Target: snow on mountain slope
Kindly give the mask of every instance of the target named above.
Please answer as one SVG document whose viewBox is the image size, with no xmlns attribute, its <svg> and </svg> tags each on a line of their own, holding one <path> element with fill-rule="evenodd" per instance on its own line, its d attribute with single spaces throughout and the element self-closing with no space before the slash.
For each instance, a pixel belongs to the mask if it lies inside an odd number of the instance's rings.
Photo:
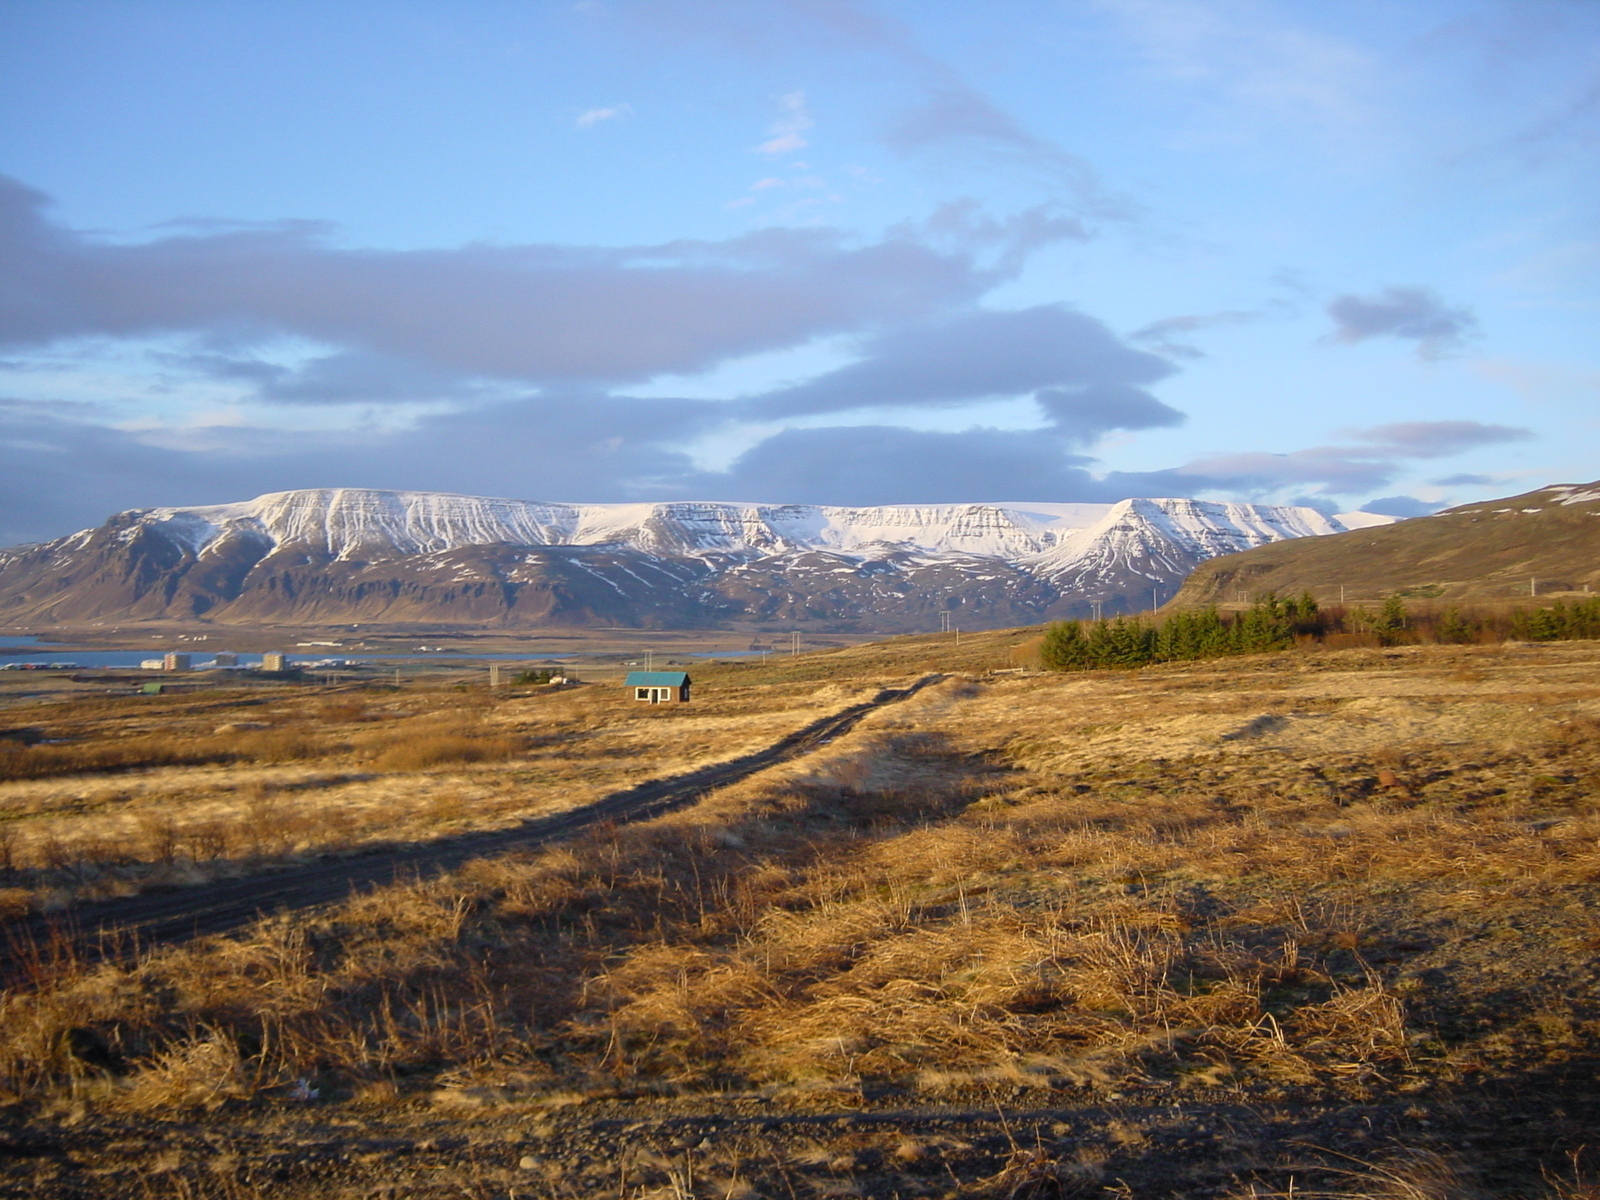
<svg viewBox="0 0 1600 1200">
<path fill-rule="evenodd" d="M 1110 534 L 1140 519 L 1156 521 L 1170 541 L 1216 554 L 1284 537 L 1343 531 L 1343 527 L 1311 509 L 1169 500 L 1124 501 L 1119 504 L 987 504 L 845 507 L 708 502 L 567 505 L 438 493 L 321 489 L 268 494 L 249 501 L 213 506 L 155 509 L 135 515 L 129 527 L 154 526 L 197 554 L 224 538 L 248 535 L 336 561 L 384 559 L 488 544 L 624 546 L 650 554 L 684 556 L 786 552 L 814 548 L 841 552 L 890 547 L 1011 559 L 1044 554 L 1042 562 L 1073 562 L 1098 529 Z"/>
<path fill-rule="evenodd" d="M 1374 528 L 1396 523 L 1400 518 L 1388 515 L 1361 511 L 1338 513 L 1332 518 L 1348 530 Z"/>
<path fill-rule="evenodd" d="M 152 509 L 136 523 L 157 527 L 198 553 L 228 534 L 262 534 L 276 546 L 291 545 L 339 561 L 375 557 L 399 557 L 502 542 L 536 545 L 568 544 L 579 520 L 575 506 L 437 493 L 395 492 L 360 489 L 315 489 L 267 494 L 248 501 L 213 506 Z"/>
<path fill-rule="evenodd" d="M 1160 564 L 1161 574 L 1190 569 L 1201 560 L 1288 538 L 1346 532 L 1343 526 L 1311 508 L 1208 502 L 1184 499 L 1129 499 L 1112 506 L 1096 524 L 1068 533 L 1057 547 L 1033 559 L 1029 565 L 1048 577 L 1059 577 L 1081 570 L 1086 564 L 1145 563 Z"/>
<path fill-rule="evenodd" d="M 1145 498 L 1112 504 L 965 504 L 846 507 L 714 502 L 563 504 L 434 493 L 320 489 L 275 493 L 232 504 L 135 510 L 114 515 L 105 525 L 43 545 L 0 551 L 0 612 L 19 620 L 162 619 L 199 616 L 224 621 L 692 624 L 713 621 L 784 621 L 889 631 L 929 627 L 944 612 L 960 612 L 966 628 L 1138 609 L 1170 595 L 1199 561 L 1281 539 L 1342 532 L 1346 526 L 1311 509 Z"/>
<path fill-rule="evenodd" d="M 1054 584 L 1059 590 L 1099 600 L 1142 594 L 1160 602 L 1170 597 L 1181 582 L 1201 561 L 1280 540 L 1345 532 L 1344 525 L 1310 508 L 1209 502 L 1184 499 L 1130 499 L 1111 506 L 1096 524 L 1067 533 L 1056 547 L 1019 564 Z"/>
</svg>

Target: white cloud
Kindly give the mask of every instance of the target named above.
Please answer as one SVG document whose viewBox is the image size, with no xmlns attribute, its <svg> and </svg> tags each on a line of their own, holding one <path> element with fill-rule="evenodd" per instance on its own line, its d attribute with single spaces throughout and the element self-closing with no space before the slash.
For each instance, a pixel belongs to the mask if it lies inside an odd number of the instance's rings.
<svg viewBox="0 0 1600 1200">
<path fill-rule="evenodd" d="M 804 90 L 796 90 L 781 97 L 780 102 L 785 114 L 768 128 L 769 139 L 754 147 L 756 152 L 773 155 L 792 153 L 805 147 L 810 143 L 802 134 L 815 124 L 808 113 Z"/>
<path fill-rule="evenodd" d="M 575 121 L 577 127 L 587 129 L 606 121 L 621 118 L 632 114 L 631 106 L 625 103 L 613 106 L 588 110 L 578 116 Z"/>
</svg>

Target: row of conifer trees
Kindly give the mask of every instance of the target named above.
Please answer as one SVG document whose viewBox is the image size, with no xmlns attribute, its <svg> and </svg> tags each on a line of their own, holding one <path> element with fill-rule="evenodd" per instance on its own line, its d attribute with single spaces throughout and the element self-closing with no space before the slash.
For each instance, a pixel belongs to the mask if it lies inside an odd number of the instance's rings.
<svg viewBox="0 0 1600 1200">
<path fill-rule="evenodd" d="M 1285 649 L 1298 644 L 1389 645 L 1429 642 L 1456 644 L 1600 638 L 1600 597 L 1508 611 L 1478 612 L 1455 607 L 1417 613 L 1408 612 L 1401 597 L 1391 595 L 1379 609 L 1321 608 L 1308 593 L 1295 600 L 1265 595 L 1241 612 L 1225 614 L 1214 608 L 1177 612 L 1157 622 L 1137 615 L 1097 621 L 1062 621 L 1047 627 L 1041 649 L 1041 663 L 1052 671 L 1131 667 L 1162 662 L 1201 659 Z"/>
</svg>

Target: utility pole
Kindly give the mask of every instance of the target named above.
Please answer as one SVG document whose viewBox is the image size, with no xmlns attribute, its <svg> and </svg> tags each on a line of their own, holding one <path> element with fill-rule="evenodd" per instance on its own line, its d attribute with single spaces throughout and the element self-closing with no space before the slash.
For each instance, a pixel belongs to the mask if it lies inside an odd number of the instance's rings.
<svg viewBox="0 0 1600 1200">
<path fill-rule="evenodd" d="M 491 663 L 489 668 L 490 674 L 490 685 L 491 689 L 497 689 L 500 683 L 500 663 Z"/>
<path fill-rule="evenodd" d="M 1536 578 L 1530 578 L 1530 596 L 1536 596 Z"/>
<path fill-rule="evenodd" d="M 647 671 L 653 670 L 653 651 L 648 649 L 645 651 L 646 657 L 646 661 L 645 663 Z"/>
<path fill-rule="evenodd" d="M 1159 587 L 1152 587 L 1152 613 L 1154 614 L 1159 607 L 1159 598 L 1158 600 L 1159 591 Z"/>
<path fill-rule="evenodd" d="M 800 640 L 800 636 L 799 631 L 792 631 L 791 638 L 791 656 L 797 656 L 799 652 Z"/>
<path fill-rule="evenodd" d="M 401 675 L 400 668 L 396 667 L 394 671 L 394 686 L 399 689 L 401 682 Z"/>
<path fill-rule="evenodd" d="M 939 614 L 941 621 L 941 633 L 947 633 L 951 632 L 951 613 L 947 610 L 942 610 Z"/>
</svg>

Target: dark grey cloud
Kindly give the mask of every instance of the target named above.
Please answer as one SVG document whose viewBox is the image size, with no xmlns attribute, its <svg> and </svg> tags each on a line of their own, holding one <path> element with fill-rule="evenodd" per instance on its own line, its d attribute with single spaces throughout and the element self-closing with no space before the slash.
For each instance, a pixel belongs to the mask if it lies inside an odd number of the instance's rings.
<svg viewBox="0 0 1600 1200">
<path fill-rule="evenodd" d="M 1388 485 L 1401 468 L 1393 456 L 1346 446 L 1313 447 L 1288 453 L 1247 452 L 1212 455 L 1166 471 L 1149 473 L 1150 482 L 1164 481 L 1174 495 L 1191 495 L 1198 492 L 1221 491 L 1246 495 L 1267 495 L 1288 488 L 1316 487 L 1330 495 L 1358 494 Z"/>
<path fill-rule="evenodd" d="M 199 455 L 147 445 L 125 431 L 98 424 L 71 420 L 36 407 L 0 406 L 0 545 L 45 540 L 102 522 L 109 513 L 128 508 L 234 498 L 246 481 L 232 479 L 224 466 Z"/>
<path fill-rule="evenodd" d="M 226 502 L 280 489 L 335 486 L 419 489 L 572 501 L 702 498 L 860 504 L 969 501 L 978 498 L 1017 500 L 1115 500 L 1128 495 L 1183 494 L 1181 480 L 1129 474 L 1107 482 L 1095 480 L 1066 438 L 1046 432 L 981 429 L 934 433 L 884 426 L 788 430 L 763 441 L 724 471 L 701 471 L 674 445 L 720 426 L 727 406 L 711 401 L 565 396 L 493 404 L 463 413 L 427 418 L 408 430 L 304 433 L 224 428 L 194 434 L 203 449 L 150 445 L 135 433 L 38 414 L 10 415 L 0 408 L 0 544 L 46 539 L 100 523 L 109 513 L 130 507 Z"/>
<path fill-rule="evenodd" d="M 328 227 L 309 223 L 178 222 L 132 245 L 78 233 L 45 219 L 46 196 L 0 178 L 0 340 L 41 363 L 53 346 L 143 340 L 152 361 L 169 374 L 246 383 L 254 400 L 311 405 L 448 400 L 451 410 L 397 430 L 365 417 L 351 429 L 294 432 L 245 424 L 124 430 L 108 423 L 125 415 L 42 401 L 0 410 L 0 541 L 44 538 L 96 523 L 118 508 L 220 502 L 298 486 L 369 486 L 599 501 L 742 493 L 794 499 L 791 485 L 816 498 L 917 497 L 933 472 L 949 497 L 969 486 L 979 493 L 1086 496 L 1095 489 L 1070 450 L 1108 431 L 1176 423 L 1182 417 L 1142 389 L 1173 370 L 1161 358 L 1126 346 L 1094 319 L 1057 306 L 1000 314 L 970 307 L 1040 244 L 1085 235 L 1077 221 L 1042 207 L 996 220 L 964 201 L 862 247 L 823 231 L 770 230 L 722 243 L 687 242 L 619 249 L 520 245 L 420 252 L 352 251 L 333 244 Z M 914 405 L 1033 393 L 1052 427 L 1043 432 L 818 429 L 777 437 L 722 474 L 699 471 L 683 448 L 709 432 L 749 417 L 754 407 L 822 412 L 878 403 Z M 613 391 L 619 381 L 708 366 L 730 356 L 832 333 L 869 331 L 863 362 L 821 379 L 811 393 L 741 402 L 626 397 Z M 285 337 L 328 349 L 291 366 L 280 358 Z M 809 451 L 822 447 L 829 469 L 815 471 Z"/>
<path fill-rule="evenodd" d="M 1334 340 L 1353 344 L 1380 335 L 1415 341 L 1418 355 L 1425 359 L 1436 359 L 1463 346 L 1479 330 L 1476 318 L 1469 309 L 1448 307 L 1434 292 L 1421 287 L 1391 286 L 1378 295 L 1369 297 L 1342 294 L 1327 305 L 1327 311 L 1335 323 Z"/>
<path fill-rule="evenodd" d="M 978 499 L 1039 500 L 1085 499 L 1099 496 L 1100 486 L 1082 466 L 1090 460 L 1071 455 L 1062 439 L 1027 431 L 973 429 L 957 432 L 917 431 L 895 426 L 857 426 L 783 431 L 756 446 L 736 461 L 725 475 L 705 478 L 704 486 L 721 497 L 855 505 L 968 502 Z"/>
<path fill-rule="evenodd" d="M 1430 503 L 1408 495 L 1396 495 L 1379 498 L 1362 505 L 1360 511 L 1403 518 L 1410 518 L 1429 515 L 1440 510 L 1446 505 L 1435 503 Z"/>
<path fill-rule="evenodd" d="M 817 336 L 908 320 L 972 301 L 1002 278 L 1004 271 L 980 264 L 976 249 L 935 249 L 906 230 L 868 245 L 852 245 L 830 230 L 765 229 L 722 242 L 684 241 L 644 247 L 480 246 L 420 251 L 349 250 L 332 244 L 327 227 L 303 222 L 166 235 L 136 244 L 115 243 L 60 228 L 44 218 L 46 196 L 0 177 L 0 345 L 24 349 L 79 336 L 132 337 L 219 333 L 245 344 L 257 336 L 297 335 L 348 353 L 402 359 L 434 370 L 525 381 L 621 382 L 708 368 L 729 357 L 795 345 Z"/>
<path fill-rule="evenodd" d="M 1110 429 L 1138 429 L 1180 423 L 1183 417 L 1141 388 L 1172 374 L 1173 366 L 1158 356 L 1126 346 L 1099 321 L 1058 304 L 1008 312 L 980 311 L 918 325 L 873 339 L 862 347 L 863 359 L 802 384 L 752 399 L 747 407 L 752 414 L 769 418 L 883 406 L 958 405 L 990 397 L 1035 394 L 1047 417 L 1063 431 L 1084 442 Z"/>
<path fill-rule="evenodd" d="M 320 404 L 387 403 L 407 401 L 465 401 L 485 390 L 484 382 L 459 373 L 430 368 L 395 356 L 352 351 L 315 357 L 291 367 L 267 360 L 216 353 L 164 353 L 157 356 L 160 362 L 180 370 L 200 373 L 216 379 L 240 381 L 252 385 L 256 398 L 267 402 Z"/>
<path fill-rule="evenodd" d="M 1403 462 L 1529 436 L 1524 429 L 1462 421 L 1401 423 L 1352 433 L 1357 445 L 1314 447 L 1287 455 L 1221 454 L 1166 471 L 1093 476 L 1079 451 L 1110 430 L 1172 426 L 1183 418 L 1147 390 L 1175 370 L 1170 361 L 1119 338 L 1096 319 L 1059 304 L 1001 313 L 973 305 L 1039 244 L 1084 235 L 1076 221 L 1044 208 L 995 221 L 965 201 L 862 247 L 826 231 L 771 230 L 719 243 L 681 242 L 653 247 L 478 246 L 420 253 L 340 249 L 318 224 L 185 224 L 133 245 L 91 237 L 49 223 L 41 194 L 0 179 L 0 341 L 41 362 L 40 349 L 77 339 L 162 338 L 190 348 L 159 360 L 170 370 L 247 383 L 259 399 L 301 404 L 450 400 L 453 410 L 396 430 L 379 424 L 313 432 L 230 426 L 142 431 L 114 428 L 105 408 L 60 400 L 0 403 L 0 543 L 49 537 L 93 524 L 119 508 L 221 502 L 294 487 L 367 486 L 589 501 L 715 497 L 867 504 L 975 499 L 1090 500 L 1213 492 L 1350 494 L 1387 488 Z M 743 421 L 884 406 L 948 405 L 1032 395 L 1046 421 L 1044 429 L 930 432 L 887 426 L 787 430 L 761 442 L 721 473 L 699 469 L 684 448 Z M 861 337 L 859 361 L 796 386 L 737 402 L 616 395 L 617 384 L 841 332 Z M 327 349 L 291 367 L 268 356 L 287 335 Z"/>
<path fill-rule="evenodd" d="M 108 514 L 128 508 L 229 502 L 280 489 L 341 486 L 446 491 L 537 499 L 599 501 L 690 497 L 703 478 L 687 455 L 673 445 L 715 428 L 726 419 L 726 406 L 714 401 L 567 394 L 505 401 L 425 418 L 405 429 L 361 428 L 313 432 L 222 426 L 152 435 L 124 430 L 33 407 L 0 405 L 0 545 L 47 539 L 101 523 Z"/>
<path fill-rule="evenodd" d="M 1165 471 L 1090 473 L 1094 460 L 1074 454 L 1068 439 L 1045 432 L 975 429 L 953 432 L 916 431 L 890 426 L 788 430 L 753 447 L 724 474 L 702 476 L 699 492 L 727 499 L 782 498 L 798 502 L 864 504 L 965 502 L 982 499 L 1015 501 L 1112 502 L 1133 497 L 1188 497 L 1217 492 L 1268 495 L 1299 485 L 1321 489 L 1289 500 L 1330 513 L 1341 507 L 1328 497 L 1380 488 L 1400 469 L 1394 461 L 1368 457 L 1349 448 L 1325 447 L 1281 455 L 1257 454 L 1218 455 Z"/>
<path fill-rule="evenodd" d="M 1315 446 L 1284 454 L 1251 452 L 1208 456 L 1159 475 L 1172 480 L 1173 486 L 1198 491 L 1226 490 L 1245 494 L 1267 494 L 1286 487 L 1316 486 L 1327 495 L 1353 495 L 1389 486 L 1410 460 L 1444 457 L 1482 446 L 1527 439 L 1534 435 L 1525 428 L 1461 421 L 1405 422 L 1343 432 L 1348 438 L 1367 444 Z"/>
<path fill-rule="evenodd" d="M 1185 415 L 1161 402 L 1145 390 L 1125 383 L 1105 382 L 1073 387 L 1046 388 L 1036 393 L 1035 398 L 1054 427 L 1070 440 L 1082 444 L 1092 443 L 1111 430 L 1136 430 L 1176 426 L 1186 420 Z"/>
<path fill-rule="evenodd" d="M 703 498 L 858 504 L 962 502 L 979 499 L 1107 502 L 1134 496 L 1296 496 L 1292 501 L 1330 510 L 1333 497 L 1384 489 L 1404 468 L 1407 456 L 1392 446 L 1319 446 L 1286 454 L 1217 454 L 1166 470 L 1092 475 L 1093 460 L 1078 454 L 1067 419 L 1060 429 L 929 432 L 894 426 L 840 426 L 782 431 L 753 447 L 724 471 L 700 470 L 680 447 L 731 424 L 727 402 L 568 393 L 504 400 L 427 418 L 404 430 L 361 429 L 312 433 L 226 427 L 163 435 L 166 444 L 152 444 L 151 436 L 91 423 L 94 414 L 46 405 L 0 405 L 0 544 L 49 538 L 99 523 L 113 510 L 154 505 L 217 503 L 290 488 L 340 486 L 434 490 L 552 500 L 600 501 Z M 1112 414 L 1126 417 L 1128 396 L 1109 397 Z M 1101 430 L 1107 418 L 1090 413 L 1084 427 Z M 1399 512 L 1391 495 L 1375 511 Z"/>
<path fill-rule="evenodd" d="M 1477 447 L 1531 439 L 1534 435 L 1530 429 L 1466 420 L 1394 423 L 1365 429 L 1346 431 L 1346 435 L 1363 442 L 1372 443 L 1395 454 L 1415 458 L 1447 457 Z"/>
</svg>

